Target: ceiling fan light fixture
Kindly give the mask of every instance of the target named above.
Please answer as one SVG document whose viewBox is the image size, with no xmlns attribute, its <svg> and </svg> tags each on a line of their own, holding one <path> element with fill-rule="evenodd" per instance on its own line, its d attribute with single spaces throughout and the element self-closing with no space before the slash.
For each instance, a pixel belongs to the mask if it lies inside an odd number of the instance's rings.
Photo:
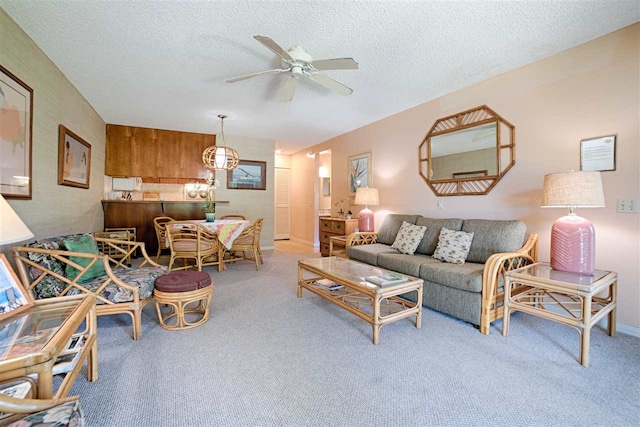
<svg viewBox="0 0 640 427">
<path fill-rule="evenodd" d="M 206 168 L 214 170 L 231 170 L 236 168 L 239 162 L 239 156 L 236 150 L 229 147 L 227 147 L 224 135 L 224 120 L 227 116 L 223 114 L 217 115 L 221 120 L 221 127 L 220 138 L 223 145 L 218 145 L 216 140 L 216 144 L 205 149 L 202 154 L 202 160 Z"/>
</svg>

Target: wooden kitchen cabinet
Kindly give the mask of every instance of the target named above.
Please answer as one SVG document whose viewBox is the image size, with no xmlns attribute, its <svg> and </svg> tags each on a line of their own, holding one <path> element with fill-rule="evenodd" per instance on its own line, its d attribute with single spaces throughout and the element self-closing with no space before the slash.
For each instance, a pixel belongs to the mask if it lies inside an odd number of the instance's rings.
<svg viewBox="0 0 640 427">
<path fill-rule="evenodd" d="M 112 176 L 136 176 L 148 179 L 192 179 L 202 178 L 207 171 L 201 160 L 204 149 L 215 144 L 215 135 L 146 128 L 108 124 L 106 131 L 106 151 L 105 174 Z"/>
</svg>

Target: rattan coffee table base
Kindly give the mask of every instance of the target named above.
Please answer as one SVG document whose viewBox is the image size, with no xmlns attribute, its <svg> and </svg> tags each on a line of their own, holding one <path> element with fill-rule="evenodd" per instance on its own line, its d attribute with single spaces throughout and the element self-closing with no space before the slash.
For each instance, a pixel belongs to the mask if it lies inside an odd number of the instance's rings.
<svg viewBox="0 0 640 427">
<path fill-rule="evenodd" d="M 154 295 L 159 322 L 162 327 L 167 330 L 183 330 L 192 328 L 204 324 L 209 318 L 210 303 L 213 289 L 213 284 L 193 291 L 183 292 L 163 292 L 158 290 L 154 290 Z M 188 322 L 185 317 L 186 314 L 201 314 L 202 318 L 195 322 Z M 161 304 L 169 305 L 171 309 L 168 313 L 163 315 L 160 308 Z M 176 319 L 175 324 L 170 324 L 170 320 L 175 317 Z"/>
</svg>

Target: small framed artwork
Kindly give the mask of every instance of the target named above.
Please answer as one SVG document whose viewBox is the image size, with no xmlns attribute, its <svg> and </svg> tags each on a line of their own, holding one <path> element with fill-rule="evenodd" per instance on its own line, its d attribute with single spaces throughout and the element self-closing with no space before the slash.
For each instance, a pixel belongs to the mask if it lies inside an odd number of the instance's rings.
<svg viewBox="0 0 640 427">
<path fill-rule="evenodd" d="M 348 172 L 349 194 L 354 196 L 358 187 L 372 187 L 371 158 L 371 153 L 364 153 L 358 155 L 350 156 L 348 159 Z"/>
<path fill-rule="evenodd" d="M 12 268 L 4 254 L 0 254 L 0 319 L 7 317 L 25 309 L 29 307 L 33 304 Z"/>
<path fill-rule="evenodd" d="M 240 160 L 236 168 L 227 171 L 227 189 L 266 190 L 266 161 Z"/>
<path fill-rule="evenodd" d="M 0 65 L 0 193 L 7 199 L 32 199 L 32 132 L 33 110 L 33 90 L 14 75 Z"/>
<path fill-rule="evenodd" d="M 581 140 L 580 146 L 580 171 L 616 171 L 616 135 L 611 135 Z"/>
<path fill-rule="evenodd" d="M 91 145 L 74 133 L 62 125 L 59 126 L 58 180 L 58 184 L 88 189 L 90 184 L 91 160 Z"/>
</svg>

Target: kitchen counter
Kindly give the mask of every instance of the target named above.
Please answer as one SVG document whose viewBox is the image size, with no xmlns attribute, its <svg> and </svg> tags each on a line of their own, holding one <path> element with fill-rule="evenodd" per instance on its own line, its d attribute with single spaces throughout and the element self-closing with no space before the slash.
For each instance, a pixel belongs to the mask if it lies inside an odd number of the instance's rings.
<svg viewBox="0 0 640 427">
<path fill-rule="evenodd" d="M 155 258 L 158 249 L 158 245 L 153 220 L 157 217 L 166 216 L 178 220 L 190 220 L 205 219 L 203 206 L 205 200 L 176 201 L 146 200 L 129 201 L 125 200 L 102 200 L 104 215 L 104 228 L 136 227 L 137 241 L 144 242 L 148 254 Z M 228 204 L 229 201 L 216 201 L 216 204 Z"/>
</svg>

